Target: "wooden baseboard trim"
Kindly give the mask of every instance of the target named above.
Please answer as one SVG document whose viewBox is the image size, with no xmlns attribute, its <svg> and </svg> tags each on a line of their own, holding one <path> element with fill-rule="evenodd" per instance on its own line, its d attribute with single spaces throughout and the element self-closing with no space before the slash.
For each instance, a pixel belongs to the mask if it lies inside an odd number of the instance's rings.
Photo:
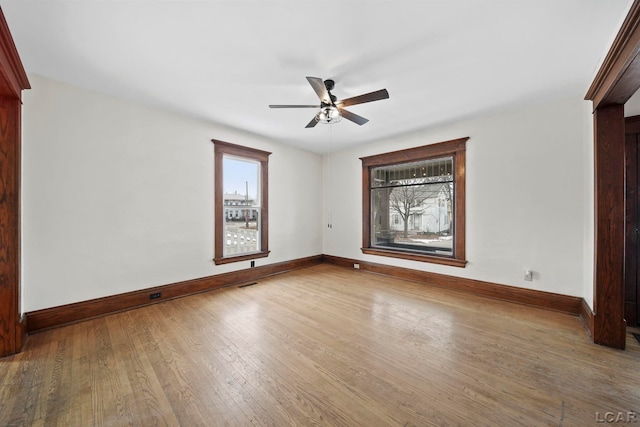
<svg viewBox="0 0 640 427">
<path fill-rule="evenodd" d="M 27 338 L 27 317 L 24 313 L 19 320 L 17 324 L 16 339 L 16 346 L 17 352 L 21 352 L 26 342 Z"/>
<path fill-rule="evenodd" d="M 361 270 L 435 286 L 497 299 L 576 315 L 581 317 L 589 333 L 593 332 L 593 312 L 582 298 L 522 288 L 410 269 L 329 255 L 317 255 L 309 257 L 180 282 L 111 296 L 28 312 L 21 322 L 21 328 L 28 333 L 33 333 L 102 316 L 224 287 L 232 286 L 260 279 L 265 277 L 319 264 L 323 262 L 352 269 L 354 263 L 358 263 Z M 160 292 L 163 297 L 153 300 L 149 299 L 150 294 Z"/>
<path fill-rule="evenodd" d="M 593 337 L 594 321 L 594 317 L 595 317 L 594 313 L 586 301 L 583 299 L 580 307 L 580 311 L 579 315 L 582 321 L 589 336 Z"/>
<path fill-rule="evenodd" d="M 425 284 L 474 294 L 506 301 L 528 305 L 575 315 L 582 315 L 583 298 L 534 290 L 464 278 L 410 269 L 327 255 L 323 255 L 322 260 L 327 263 L 352 268 L 354 263 L 358 263 L 361 270 L 412 281 Z"/>
<path fill-rule="evenodd" d="M 26 332 L 33 333 L 89 319 L 145 306 L 210 290 L 231 286 L 298 269 L 320 264 L 322 260 L 322 254 L 309 257 L 251 268 L 227 273 L 144 289 L 106 297 L 38 310 L 26 313 Z M 150 301 L 150 294 L 159 292 L 163 295 L 161 297 Z"/>
</svg>

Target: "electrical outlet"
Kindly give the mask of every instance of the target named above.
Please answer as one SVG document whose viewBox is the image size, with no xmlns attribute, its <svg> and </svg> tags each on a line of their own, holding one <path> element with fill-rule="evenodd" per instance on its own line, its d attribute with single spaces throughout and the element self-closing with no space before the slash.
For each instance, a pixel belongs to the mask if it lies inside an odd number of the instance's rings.
<svg viewBox="0 0 640 427">
<path fill-rule="evenodd" d="M 356 263 L 353 264 L 354 269 L 358 269 L 360 268 L 360 264 Z"/>
<path fill-rule="evenodd" d="M 533 271 L 531 270 L 525 270 L 524 275 L 524 280 L 527 281 L 532 281 L 533 279 Z"/>
<path fill-rule="evenodd" d="M 157 292 L 155 293 L 151 293 L 150 295 L 150 299 L 156 299 L 161 298 L 161 292 Z"/>
</svg>

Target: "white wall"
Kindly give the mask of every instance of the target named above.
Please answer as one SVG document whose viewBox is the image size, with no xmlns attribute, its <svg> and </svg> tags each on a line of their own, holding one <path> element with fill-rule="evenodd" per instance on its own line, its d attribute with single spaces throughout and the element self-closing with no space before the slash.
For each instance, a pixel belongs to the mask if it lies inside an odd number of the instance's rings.
<svg viewBox="0 0 640 427">
<path fill-rule="evenodd" d="M 584 100 L 561 101 L 485 118 L 480 118 L 332 153 L 324 159 L 324 175 L 325 219 L 332 217 L 333 228 L 324 227 L 324 253 L 373 262 L 582 297 L 592 286 L 585 274 L 591 259 L 585 260 L 588 234 L 585 230 L 585 211 L 593 209 L 584 196 L 593 187 L 585 188 L 586 141 L 590 138 L 586 134 Z M 449 140 L 469 136 L 467 144 L 466 257 L 469 262 L 466 268 L 461 268 L 361 254 L 361 157 Z M 534 282 L 526 282 L 523 277 L 525 268 L 534 270 Z"/>
<path fill-rule="evenodd" d="M 638 91 L 624 104 L 624 113 L 625 117 L 629 117 L 633 116 L 640 115 L 640 91 Z"/>
<path fill-rule="evenodd" d="M 246 268 L 249 262 L 219 266 L 213 265 L 213 144 L 209 141 L 214 138 L 270 151 L 270 257 L 257 260 L 258 266 L 322 253 L 582 297 L 592 304 L 593 282 L 593 146 L 591 114 L 583 100 L 567 100 L 445 126 L 340 151 L 340 129 L 334 129 L 331 152 L 323 157 L 210 123 L 161 111 L 33 75 L 29 76 L 33 89 L 24 93 L 22 210 L 23 218 L 23 308 L 25 312 Z M 361 254 L 361 157 L 463 137 L 470 136 L 467 146 L 467 264 L 465 269 Z M 525 267 L 537 272 L 533 283 L 522 280 Z M 303 213 L 280 206 L 304 206 Z"/>
<path fill-rule="evenodd" d="M 319 254 L 322 250 L 321 185 L 321 157 L 220 126 L 153 109 L 30 74 L 32 89 L 24 93 L 22 211 L 23 311 L 29 311 L 247 268 L 250 262 L 214 266 L 213 261 L 213 138 L 270 151 L 270 256 L 256 261 L 257 266 Z M 302 215 L 281 206 L 304 206 L 306 212 Z"/>
<path fill-rule="evenodd" d="M 583 101 L 583 155 L 582 159 L 583 173 L 584 204 L 583 217 L 583 292 L 582 296 L 589 306 L 593 309 L 594 283 L 595 248 L 595 174 L 594 141 L 594 126 L 593 105 L 591 101 Z"/>
</svg>

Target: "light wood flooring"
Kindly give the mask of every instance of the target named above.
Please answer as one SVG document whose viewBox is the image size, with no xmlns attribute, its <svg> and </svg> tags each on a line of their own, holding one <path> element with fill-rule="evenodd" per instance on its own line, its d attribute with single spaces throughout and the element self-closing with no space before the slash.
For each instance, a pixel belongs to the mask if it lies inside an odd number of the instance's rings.
<svg viewBox="0 0 640 427">
<path fill-rule="evenodd" d="M 436 288 L 326 264 L 263 279 L 254 286 L 226 288 L 30 335 L 24 353 L 0 360 L 0 426 L 290 426 L 579 426 L 602 425 L 608 420 L 640 414 L 640 346 L 629 333 L 626 352 L 593 345 L 577 317 Z"/>
</svg>

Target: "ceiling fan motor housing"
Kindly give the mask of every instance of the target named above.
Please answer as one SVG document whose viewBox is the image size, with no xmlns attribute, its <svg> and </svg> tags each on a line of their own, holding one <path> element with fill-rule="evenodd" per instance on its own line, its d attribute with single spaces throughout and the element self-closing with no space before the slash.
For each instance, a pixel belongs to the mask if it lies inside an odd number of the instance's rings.
<svg viewBox="0 0 640 427">
<path fill-rule="evenodd" d="M 328 79 L 324 81 L 324 84 L 327 90 L 330 91 L 334 89 L 335 84 L 334 80 L 330 79 Z"/>
</svg>

